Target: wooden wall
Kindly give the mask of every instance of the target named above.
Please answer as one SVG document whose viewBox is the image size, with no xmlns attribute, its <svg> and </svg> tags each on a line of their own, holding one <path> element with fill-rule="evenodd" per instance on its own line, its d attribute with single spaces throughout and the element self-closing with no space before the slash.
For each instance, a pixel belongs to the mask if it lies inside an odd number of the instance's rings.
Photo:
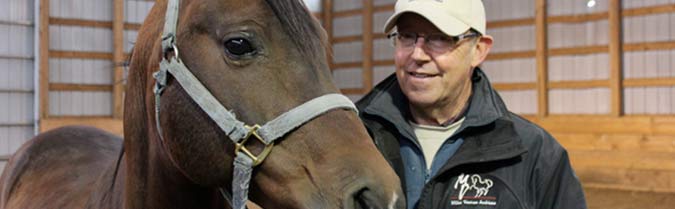
<svg viewBox="0 0 675 209">
<path fill-rule="evenodd" d="M 40 0 L 40 61 L 40 132 L 67 125 L 83 124 L 94 126 L 122 135 L 123 92 L 125 71 L 123 64 L 134 42 L 138 28 L 155 2 L 151 0 Z"/>
<path fill-rule="evenodd" d="M 4 166 L 9 155 L 13 153 L 21 144 L 35 133 L 35 120 L 34 109 L 35 99 L 34 82 L 35 66 L 34 33 L 35 29 L 34 6 L 33 1 L 14 1 L 2 0 L 0 10 L 0 167 Z"/>
<path fill-rule="evenodd" d="M 596 0 L 596 7 L 587 7 L 588 0 L 483 0 L 487 10 L 488 34 L 495 37 L 495 46 L 483 67 L 511 110 L 542 126 L 550 132 L 568 149 L 572 163 L 586 188 L 655 192 L 662 194 L 675 194 L 675 60 L 675 0 Z M 382 31 L 384 21 L 393 11 L 394 0 L 323 0 L 322 21 L 331 39 L 333 57 L 329 60 L 336 81 L 343 92 L 355 100 L 371 89 L 374 84 L 393 72 L 393 50 Z"/>
</svg>

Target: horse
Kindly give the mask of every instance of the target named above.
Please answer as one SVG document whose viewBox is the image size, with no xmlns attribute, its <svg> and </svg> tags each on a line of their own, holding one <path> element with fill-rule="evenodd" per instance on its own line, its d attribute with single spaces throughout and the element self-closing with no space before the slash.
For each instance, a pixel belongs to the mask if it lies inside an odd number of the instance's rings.
<svg viewBox="0 0 675 209">
<path fill-rule="evenodd" d="M 264 208 L 288 208 L 401 209 L 406 207 L 399 179 L 374 145 L 354 110 L 352 103 L 339 96 L 326 63 L 325 34 L 300 0 L 158 0 L 141 27 L 130 59 L 124 106 L 124 140 L 95 128 L 77 126 L 61 128 L 41 134 L 28 141 L 11 157 L 0 179 L 0 209 L 103 208 L 147 209 L 196 208 L 244 208 L 241 202 L 249 199 Z"/>
</svg>

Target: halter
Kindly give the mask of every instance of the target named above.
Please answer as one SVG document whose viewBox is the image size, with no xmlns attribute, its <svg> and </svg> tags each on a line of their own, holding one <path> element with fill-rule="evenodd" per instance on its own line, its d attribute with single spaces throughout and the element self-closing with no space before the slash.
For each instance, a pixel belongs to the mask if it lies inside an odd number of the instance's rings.
<svg viewBox="0 0 675 209">
<path fill-rule="evenodd" d="M 248 196 L 248 190 L 253 168 L 263 162 L 273 147 L 276 140 L 316 117 L 335 109 L 357 110 L 353 103 L 346 96 L 339 94 L 327 94 L 313 99 L 284 113 L 263 125 L 247 125 L 243 122 L 236 119 L 235 115 L 225 108 L 187 68 L 181 60 L 176 45 L 176 29 L 178 18 L 179 0 L 169 0 L 166 11 L 164 28 L 162 38 L 163 59 L 160 63 L 160 69 L 153 74 L 155 81 L 154 91 L 155 97 L 155 110 L 156 124 L 160 139 L 164 143 L 161 127 L 159 123 L 160 97 L 166 85 L 167 73 L 171 74 L 193 100 L 228 136 L 235 144 L 235 153 L 232 189 L 231 195 L 219 187 L 220 192 L 231 205 L 233 209 L 244 209 Z M 252 138 L 259 141 L 266 146 L 259 155 L 252 154 L 244 144 Z M 172 52 L 174 56 L 170 57 L 165 56 Z"/>
</svg>

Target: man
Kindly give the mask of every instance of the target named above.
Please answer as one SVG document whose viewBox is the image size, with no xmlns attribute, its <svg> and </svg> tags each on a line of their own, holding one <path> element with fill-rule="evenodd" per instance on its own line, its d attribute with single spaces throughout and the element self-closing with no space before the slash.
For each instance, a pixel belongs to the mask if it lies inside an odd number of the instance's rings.
<svg viewBox="0 0 675 209">
<path fill-rule="evenodd" d="M 570 165 L 567 153 L 545 130 L 508 111 L 502 100 L 478 66 L 484 61 L 493 43 L 492 37 L 486 34 L 484 6 L 480 0 L 399 0 L 396 4 L 394 13 L 386 23 L 385 30 L 394 44 L 396 73 L 376 86 L 373 90 L 357 103 L 363 120 L 375 143 L 400 177 L 406 193 L 408 208 L 518 208 L 535 209 L 554 208 L 567 209 L 586 208 L 582 187 Z"/>
</svg>

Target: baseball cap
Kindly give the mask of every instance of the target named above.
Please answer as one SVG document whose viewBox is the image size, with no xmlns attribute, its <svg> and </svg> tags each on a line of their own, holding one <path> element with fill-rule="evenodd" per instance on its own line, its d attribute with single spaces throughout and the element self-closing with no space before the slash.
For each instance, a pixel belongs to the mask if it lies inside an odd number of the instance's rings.
<svg viewBox="0 0 675 209">
<path fill-rule="evenodd" d="M 417 14 L 425 18 L 435 25 L 439 29 L 447 35 L 453 36 L 457 36 L 465 32 L 471 28 L 484 35 L 486 30 L 486 23 L 484 6 L 481 0 L 398 0 L 395 6 L 394 14 L 387 20 L 383 32 L 388 33 L 394 28 L 399 17 L 403 14 L 408 12 Z"/>
</svg>

